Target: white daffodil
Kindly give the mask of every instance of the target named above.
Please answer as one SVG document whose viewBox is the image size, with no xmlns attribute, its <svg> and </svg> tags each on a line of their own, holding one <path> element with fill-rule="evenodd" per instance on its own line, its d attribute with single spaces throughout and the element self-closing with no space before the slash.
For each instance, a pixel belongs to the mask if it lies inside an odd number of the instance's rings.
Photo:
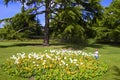
<svg viewBox="0 0 120 80">
<path fill-rule="evenodd" d="M 76 66 L 79 66 L 77 63 Z"/>
<path fill-rule="evenodd" d="M 73 63 L 73 62 L 72 58 L 69 58 L 70 62 Z"/>
<path fill-rule="evenodd" d="M 65 65 L 68 66 L 68 64 Z"/>
<path fill-rule="evenodd" d="M 35 61 L 32 62 L 35 63 Z"/>
<path fill-rule="evenodd" d="M 39 65 L 40 64 L 36 64 L 37 68 Z"/>
<path fill-rule="evenodd" d="M 82 65 L 83 65 L 83 62 L 79 63 Z"/>
<path fill-rule="evenodd" d="M 51 58 L 48 54 L 47 55 L 46 53 L 46 58 L 52 59 Z"/>
<path fill-rule="evenodd" d="M 73 59 L 75 63 L 76 61 L 77 63 L 77 59 Z"/>
<path fill-rule="evenodd" d="M 32 59 L 31 55 L 28 55 L 29 60 L 31 57 Z"/>
<path fill-rule="evenodd" d="M 18 58 L 14 55 L 11 57 L 9 58 L 12 59 L 16 60 Z"/>
<path fill-rule="evenodd" d="M 15 64 L 19 64 L 19 58 L 16 58 L 15 63 Z"/>
<path fill-rule="evenodd" d="M 64 57 L 65 60 L 68 58 Z"/>
<path fill-rule="evenodd" d="M 21 57 L 22 59 L 25 58 L 25 53 L 21 54 Z"/>
<path fill-rule="evenodd" d="M 65 61 L 61 60 L 61 62 L 65 65 L 66 64 Z"/>
</svg>

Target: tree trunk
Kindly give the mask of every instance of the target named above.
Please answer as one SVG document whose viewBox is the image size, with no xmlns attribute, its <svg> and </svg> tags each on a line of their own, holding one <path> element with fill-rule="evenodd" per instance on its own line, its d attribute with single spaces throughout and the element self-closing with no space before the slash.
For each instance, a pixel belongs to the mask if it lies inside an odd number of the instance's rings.
<svg viewBox="0 0 120 80">
<path fill-rule="evenodd" d="M 44 35 L 44 41 L 43 45 L 45 46 L 49 46 L 49 1 L 51 0 L 46 0 L 46 4 L 45 9 L 46 10 L 45 15 L 45 22 Z"/>
</svg>

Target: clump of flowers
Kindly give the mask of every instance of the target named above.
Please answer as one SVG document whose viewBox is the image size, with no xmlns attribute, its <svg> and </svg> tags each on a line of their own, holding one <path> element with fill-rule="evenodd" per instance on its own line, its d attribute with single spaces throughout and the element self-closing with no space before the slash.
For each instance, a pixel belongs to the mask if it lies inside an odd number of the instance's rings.
<svg viewBox="0 0 120 80">
<path fill-rule="evenodd" d="M 7 62 L 2 65 L 2 67 L 7 73 L 11 75 L 23 77 L 28 78 L 33 77 L 36 79 L 34 80 L 49 79 L 80 79 L 84 80 L 87 79 L 91 79 L 97 76 L 103 75 L 107 70 L 108 69 L 106 64 L 99 62 L 99 60 L 95 60 L 92 53 L 86 53 L 82 51 L 78 50 L 79 51 L 73 50 L 65 50 L 61 49 L 63 50 L 47 50 L 41 53 L 29 53 L 28 55 L 24 53 L 19 53 L 16 55 L 14 55 L 7 60 Z"/>
</svg>

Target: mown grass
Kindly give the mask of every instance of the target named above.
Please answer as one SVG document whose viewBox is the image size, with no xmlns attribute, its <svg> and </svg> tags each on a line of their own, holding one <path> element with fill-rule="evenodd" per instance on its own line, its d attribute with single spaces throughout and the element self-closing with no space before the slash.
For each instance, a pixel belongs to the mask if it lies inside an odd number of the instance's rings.
<svg viewBox="0 0 120 80">
<path fill-rule="evenodd" d="M 14 54 L 24 52 L 26 53 L 35 52 L 37 53 L 43 51 L 47 49 L 57 49 L 61 48 L 76 49 L 82 50 L 86 52 L 90 52 L 94 53 L 94 52 L 97 47 L 99 51 L 101 56 L 100 56 L 99 60 L 104 62 L 109 65 L 109 69 L 107 73 L 104 75 L 96 78 L 93 80 L 120 80 L 120 46 L 118 45 L 113 45 L 109 44 L 111 45 L 99 44 L 95 44 L 83 45 L 85 46 L 81 45 L 68 44 L 53 42 L 55 41 L 51 41 L 51 45 L 48 47 L 43 46 L 42 43 L 44 41 L 38 40 L 36 41 L 21 41 L 23 42 L 19 41 L 4 41 L 0 42 L 0 65 L 8 58 Z M 22 78 L 9 76 L 9 75 L 2 71 L 1 67 L 0 69 L 0 80 L 27 80 L 29 79 L 24 79 Z"/>
</svg>

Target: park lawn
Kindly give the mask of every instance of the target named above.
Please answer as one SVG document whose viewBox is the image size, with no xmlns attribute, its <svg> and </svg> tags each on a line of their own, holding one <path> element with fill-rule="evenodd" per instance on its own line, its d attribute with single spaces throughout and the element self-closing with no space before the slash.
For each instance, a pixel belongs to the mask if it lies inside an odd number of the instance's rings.
<svg viewBox="0 0 120 80">
<path fill-rule="evenodd" d="M 103 62 L 104 62 L 109 65 L 109 69 L 107 73 L 104 75 L 96 78 L 93 80 L 120 80 L 120 57 L 119 59 L 120 55 L 120 46 L 118 45 L 113 45 L 97 44 L 90 44 L 85 46 L 79 45 L 68 44 L 58 43 L 52 41 L 50 47 L 48 47 L 42 46 L 42 41 L 23 41 L 25 42 L 18 41 L 20 42 L 16 41 L 4 41 L 0 42 L 0 65 L 8 58 L 14 54 L 20 53 L 23 52 L 27 53 L 34 52 L 38 53 L 48 49 L 61 49 L 65 48 L 72 49 L 70 48 L 82 50 L 86 52 L 92 52 L 92 54 L 95 50 L 95 48 L 99 48 L 98 49 L 100 53 L 100 57 L 99 60 Z M 27 79 L 16 77 L 9 76 L 9 75 L 2 71 L 1 67 L 0 70 L 0 80 L 29 80 Z"/>
</svg>

